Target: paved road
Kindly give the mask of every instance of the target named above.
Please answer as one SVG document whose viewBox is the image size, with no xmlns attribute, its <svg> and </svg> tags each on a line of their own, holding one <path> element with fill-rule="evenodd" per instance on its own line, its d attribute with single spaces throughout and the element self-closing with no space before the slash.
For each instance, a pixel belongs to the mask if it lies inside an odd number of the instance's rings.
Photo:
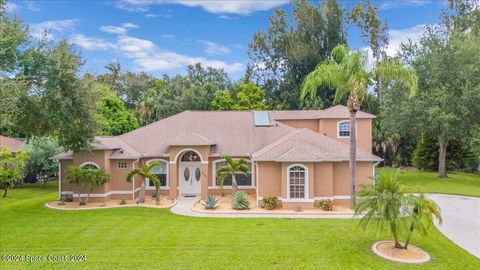
<svg viewBox="0 0 480 270">
<path fill-rule="evenodd" d="M 480 259 L 480 198 L 472 197 L 450 195 L 430 194 L 429 196 L 439 205 L 442 214 L 443 224 L 441 225 L 436 224 L 438 229 L 447 237 L 461 247 Z"/>
</svg>

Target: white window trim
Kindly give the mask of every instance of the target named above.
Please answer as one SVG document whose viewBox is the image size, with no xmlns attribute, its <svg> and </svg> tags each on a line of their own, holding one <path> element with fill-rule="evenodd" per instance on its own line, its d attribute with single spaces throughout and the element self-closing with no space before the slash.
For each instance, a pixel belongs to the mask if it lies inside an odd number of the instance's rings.
<svg viewBox="0 0 480 270">
<path fill-rule="evenodd" d="M 169 162 L 163 159 L 149 159 L 151 160 L 147 160 L 146 164 L 148 165 L 153 162 L 155 161 L 159 161 L 160 162 L 165 163 L 166 169 L 166 186 L 161 186 L 160 188 L 161 190 L 165 190 L 169 189 Z M 145 189 L 148 190 L 156 190 L 155 187 L 150 187 L 148 183 L 149 179 L 147 177 L 145 180 Z"/>
<path fill-rule="evenodd" d="M 129 165 L 128 167 L 128 162 L 126 161 L 117 161 L 116 164 L 117 165 L 116 168 L 121 170 L 125 170 L 128 169 Z M 125 168 L 121 167 L 119 167 L 120 162 L 121 163 L 125 163 L 126 165 L 126 167 Z"/>
<path fill-rule="evenodd" d="M 189 151 L 193 151 L 193 152 L 197 153 L 200 158 L 201 165 L 202 164 L 208 164 L 208 160 L 205 160 L 200 153 L 196 150 L 192 148 L 185 148 L 177 152 L 177 153 L 174 160 L 172 160 L 168 163 L 172 164 L 176 164 L 177 162 L 181 163 L 181 160 L 180 162 L 179 157 L 183 155 L 185 153 Z"/>
<path fill-rule="evenodd" d="M 308 187 L 309 179 L 309 174 L 308 167 L 302 164 L 298 163 L 291 165 L 287 167 L 287 184 L 286 182 L 287 188 L 287 197 L 286 201 L 291 202 L 308 202 L 312 200 L 310 199 L 309 198 L 309 185 Z M 290 168 L 297 166 L 301 167 L 305 169 L 305 187 L 304 191 L 305 195 L 305 198 L 291 198 L 290 193 Z"/>
<path fill-rule="evenodd" d="M 91 165 L 96 166 L 99 171 L 101 168 L 97 163 L 91 162 L 89 161 L 87 162 L 82 163 L 79 167 L 82 167 L 87 165 Z"/>
<path fill-rule="evenodd" d="M 212 189 L 219 188 L 220 186 L 216 184 L 216 165 L 217 163 L 226 161 L 226 159 L 219 159 L 212 162 L 212 185 L 208 188 Z M 250 163 L 250 167 L 251 171 L 250 170 L 251 178 L 251 185 L 238 185 L 238 187 L 247 188 L 253 188 L 256 186 L 254 185 L 253 184 L 253 177 L 254 175 L 252 171 L 253 169 L 253 163 L 251 160 L 243 158 L 244 160 L 249 163 Z M 229 189 L 229 186 L 231 189 L 231 185 L 224 185 L 224 189 Z M 232 158 L 233 160 L 237 160 L 242 159 L 242 158 Z"/>
<path fill-rule="evenodd" d="M 338 122 L 337 123 L 337 128 L 336 132 L 337 138 L 341 139 L 346 138 L 350 138 L 350 136 L 340 136 L 339 132 L 340 132 L 339 128 L 340 124 L 347 122 L 350 123 L 350 120 L 342 120 Z M 358 139 L 358 122 L 356 122 L 356 136 Z M 349 135 L 351 131 L 350 128 L 349 126 L 349 128 Z"/>
<path fill-rule="evenodd" d="M 337 138 L 350 138 L 350 131 L 351 133 L 350 126 L 350 121 L 348 120 L 343 120 L 338 122 L 337 123 Z M 344 123 L 349 123 L 349 136 L 341 136 L 340 133 L 340 125 Z"/>
</svg>

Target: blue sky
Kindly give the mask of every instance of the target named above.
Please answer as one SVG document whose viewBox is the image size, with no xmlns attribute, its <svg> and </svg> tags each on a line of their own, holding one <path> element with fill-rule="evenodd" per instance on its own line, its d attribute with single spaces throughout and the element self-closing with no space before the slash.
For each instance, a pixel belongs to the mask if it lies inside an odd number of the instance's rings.
<svg viewBox="0 0 480 270">
<path fill-rule="evenodd" d="M 29 25 L 32 36 L 41 37 L 45 29 L 50 29 L 49 38 L 54 39 L 66 37 L 73 42 L 86 62 L 82 72 L 102 73 L 106 64 L 117 59 L 122 65 L 123 70 L 145 71 L 153 75 L 184 73 L 187 65 L 199 62 L 205 65 L 224 69 L 234 79 L 241 78 L 248 62 L 247 49 L 254 32 L 268 28 L 268 18 L 274 8 L 289 9 L 288 1 L 240 1 L 152 0 L 91 1 L 9 1 L 6 11 L 11 15 L 18 15 Z M 445 5 L 444 0 L 387 0 L 373 2 L 379 9 L 381 17 L 389 23 L 390 45 L 387 51 L 388 55 L 394 55 L 400 43 L 408 39 L 417 40 L 421 35 L 424 25 L 438 23 L 441 10 Z M 362 49 L 366 46 L 355 29 L 351 26 L 348 30 L 349 47 Z M 339 0 L 342 6 L 349 8 L 357 4 L 357 0 Z"/>
</svg>

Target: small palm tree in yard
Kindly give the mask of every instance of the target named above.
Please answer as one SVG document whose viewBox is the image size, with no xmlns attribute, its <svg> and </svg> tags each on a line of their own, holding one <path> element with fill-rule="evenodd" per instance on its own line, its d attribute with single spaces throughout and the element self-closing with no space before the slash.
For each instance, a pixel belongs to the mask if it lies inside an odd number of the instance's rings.
<svg viewBox="0 0 480 270">
<path fill-rule="evenodd" d="M 76 184 L 78 188 L 79 204 L 82 205 L 86 205 L 88 202 L 90 194 L 97 188 L 110 181 L 110 175 L 103 170 L 93 169 L 76 166 L 69 166 L 67 169 L 67 179 L 69 183 Z M 87 195 L 84 200 L 81 196 L 81 192 L 86 188 L 87 190 Z"/>
<path fill-rule="evenodd" d="M 301 89 L 301 100 L 309 97 L 314 98 L 319 87 L 324 86 L 335 88 L 336 90 L 334 102 L 338 103 L 348 95 L 347 106 L 350 113 L 350 148 L 349 169 L 351 186 L 352 202 L 352 209 L 355 204 L 355 181 L 356 159 L 356 114 L 360 107 L 367 92 L 367 88 L 375 83 L 382 83 L 399 82 L 404 84 L 409 88 L 411 96 L 415 94 L 417 89 L 417 77 L 413 69 L 404 67 L 398 60 L 388 59 L 376 63 L 374 68 L 370 71 L 367 70 L 367 55 L 359 51 L 351 52 L 346 45 L 341 44 L 335 47 L 332 51 L 331 57 L 327 60 L 317 66 L 315 70 L 306 76 Z"/>
<path fill-rule="evenodd" d="M 130 183 L 133 181 L 135 175 L 139 175 L 140 176 L 144 179 L 148 179 L 154 183 L 156 190 L 156 203 L 158 206 L 160 199 L 160 182 L 156 175 L 150 173 L 151 170 L 155 167 L 160 165 L 159 161 L 154 161 L 156 162 L 153 162 L 148 165 L 143 165 L 139 168 L 134 169 L 130 171 L 127 175 L 126 181 Z M 144 203 L 145 201 L 145 183 L 146 182 L 142 181 L 140 194 L 137 202 L 140 203 Z"/>
<path fill-rule="evenodd" d="M 231 175 L 232 183 L 232 194 L 236 193 L 238 189 L 236 178 L 236 174 L 238 173 L 247 175 L 249 170 L 246 161 L 242 159 L 235 160 L 230 157 L 225 157 L 226 163 L 227 161 L 227 166 L 221 167 L 216 170 L 218 185 L 220 186 L 222 197 L 224 196 L 224 183 L 227 177 Z"/>
<path fill-rule="evenodd" d="M 441 224 L 442 221 L 439 207 L 430 199 L 421 194 L 415 194 L 405 186 L 398 181 L 398 176 L 399 170 L 397 173 L 388 177 L 381 175 L 375 181 L 374 185 L 363 186 L 361 191 L 357 193 L 360 201 L 355 208 L 355 214 L 365 214 L 359 223 L 365 228 L 374 225 L 379 233 L 388 228 L 393 236 L 395 244 L 395 248 L 403 249 L 407 249 L 415 228 L 423 234 L 427 233 L 429 227 L 432 225 L 434 216 Z M 405 242 L 402 246 L 400 239 L 403 235 L 405 238 Z"/>
</svg>

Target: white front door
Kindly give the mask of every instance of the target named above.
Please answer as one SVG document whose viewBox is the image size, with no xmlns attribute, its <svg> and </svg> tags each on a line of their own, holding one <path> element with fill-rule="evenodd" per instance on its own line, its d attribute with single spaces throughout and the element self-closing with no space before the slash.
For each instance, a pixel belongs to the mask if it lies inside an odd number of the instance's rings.
<svg viewBox="0 0 480 270">
<path fill-rule="evenodd" d="M 201 173 L 200 164 L 196 163 L 188 162 L 182 162 L 179 167 L 179 179 L 180 195 L 196 195 L 201 193 Z"/>
</svg>

